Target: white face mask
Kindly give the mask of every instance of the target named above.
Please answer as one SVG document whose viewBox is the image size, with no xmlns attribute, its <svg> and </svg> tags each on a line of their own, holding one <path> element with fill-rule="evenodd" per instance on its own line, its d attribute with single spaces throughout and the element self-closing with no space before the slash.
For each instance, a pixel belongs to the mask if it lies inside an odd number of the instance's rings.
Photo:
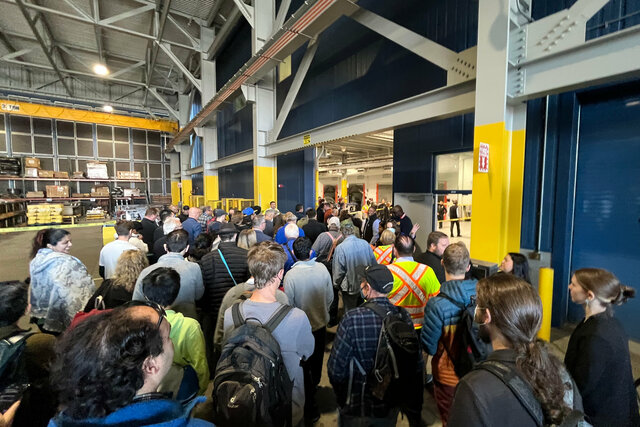
<svg viewBox="0 0 640 427">
<path fill-rule="evenodd" d="M 395 228 L 391 227 L 392 228 L 387 228 L 387 230 L 389 230 L 394 233 L 395 233 Z"/>
</svg>

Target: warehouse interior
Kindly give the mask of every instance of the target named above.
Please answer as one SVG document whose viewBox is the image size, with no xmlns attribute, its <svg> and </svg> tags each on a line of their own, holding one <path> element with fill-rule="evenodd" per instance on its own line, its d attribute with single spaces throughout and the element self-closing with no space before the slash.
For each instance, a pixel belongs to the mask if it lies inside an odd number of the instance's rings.
<svg viewBox="0 0 640 427">
<path fill-rule="evenodd" d="M 404 0 L 400 2 L 373 0 L 0 0 L 0 241 L 8 243 L 0 249 L 0 281 L 26 279 L 32 238 L 41 229 L 64 228 L 74 235 L 72 254 L 83 262 L 98 285 L 102 282 L 96 256 L 112 237 L 115 220 L 142 220 L 148 208 L 209 206 L 227 211 L 259 206 L 264 212 L 274 200 L 281 212 L 318 207 L 318 200 L 344 201 L 351 213 L 362 217 L 365 203 L 400 205 L 419 228 L 414 239 L 424 252 L 430 231 L 440 231 L 469 248 L 473 264 L 496 270 L 508 252 L 526 255 L 533 285 L 538 289 L 541 268 L 550 271 L 545 319 L 552 326 L 552 347 L 559 356 L 565 352 L 571 328 L 584 317 L 584 308 L 572 302 L 568 286 L 576 269 L 595 267 L 613 271 L 621 282 L 640 292 L 640 0 Z M 640 303 L 636 297 L 614 311 L 630 340 L 634 376 L 640 377 Z M 329 397 L 319 425 L 337 424 L 336 402 Z M 434 401 L 427 403 L 423 415 L 427 425 L 441 425 Z M 458 206 L 459 221 L 450 221 L 450 210 Z M 331 393 L 325 367 L 322 387 Z"/>
</svg>

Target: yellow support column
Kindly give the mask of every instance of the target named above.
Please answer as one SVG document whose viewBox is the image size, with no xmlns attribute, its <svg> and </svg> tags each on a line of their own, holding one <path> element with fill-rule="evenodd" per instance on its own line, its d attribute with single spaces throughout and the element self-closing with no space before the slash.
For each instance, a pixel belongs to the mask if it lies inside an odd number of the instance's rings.
<svg viewBox="0 0 640 427">
<path fill-rule="evenodd" d="M 262 207 L 263 210 L 269 207 L 269 203 L 272 201 L 277 201 L 277 167 L 261 166 L 254 166 L 254 203 Z"/>
<path fill-rule="evenodd" d="M 219 181 L 217 173 L 216 175 L 206 175 L 204 178 L 204 187 L 205 205 L 210 201 L 215 200 L 219 200 Z"/>
<path fill-rule="evenodd" d="M 172 204 L 177 205 L 178 205 L 181 199 L 181 193 L 179 185 L 179 181 L 173 181 L 172 179 L 171 184 L 171 190 Z"/>
<path fill-rule="evenodd" d="M 479 0 L 477 60 L 473 178 L 473 211 L 471 225 L 471 258 L 498 263 L 508 251 L 520 252 L 520 244 L 526 115 L 526 103 L 510 104 L 508 97 L 508 74 L 511 3 L 491 0 Z"/>
<path fill-rule="evenodd" d="M 189 202 L 192 191 L 192 180 L 183 178 L 181 181 L 182 185 L 182 199 L 183 205 L 189 205 L 190 202 Z"/>
<path fill-rule="evenodd" d="M 348 182 L 346 178 L 346 177 L 342 178 L 341 179 L 341 191 L 340 195 L 346 203 L 348 196 Z"/>
</svg>

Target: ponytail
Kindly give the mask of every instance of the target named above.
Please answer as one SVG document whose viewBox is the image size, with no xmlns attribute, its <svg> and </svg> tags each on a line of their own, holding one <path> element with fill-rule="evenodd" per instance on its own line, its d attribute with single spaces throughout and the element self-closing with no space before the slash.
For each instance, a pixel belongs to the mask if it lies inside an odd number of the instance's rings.
<svg viewBox="0 0 640 427">
<path fill-rule="evenodd" d="M 32 249 L 30 257 L 32 260 L 37 254 L 40 249 L 45 248 L 48 242 L 47 235 L 50 229 L 43 229 L 38 231 L 32 242 Z"/>
<path fill-rule="evenodd" d="M 538 339 L 528 343 L 519 344 L 514 346 L 518 355 L 516 361 L 517 368 L 527 382 L 531 386 L 536 397 L 542 408 L 546 424 L 554 424 L 559 425 L 562 421 L 572 410 L 564 404 L 564 397 L 566 389 L 561 373 L 563 369 L 562 363 L 555 357 L 551 355 L 543 342 Z"/>
<path fill-rule="evenodd" d="M 619 289 L 619 295 L 610 303 L 617 305 L 621 305 L 627 302 L 629 298 L 635 298 L 635 289 L 631 287 L 620 284 Z"/>
</svg>

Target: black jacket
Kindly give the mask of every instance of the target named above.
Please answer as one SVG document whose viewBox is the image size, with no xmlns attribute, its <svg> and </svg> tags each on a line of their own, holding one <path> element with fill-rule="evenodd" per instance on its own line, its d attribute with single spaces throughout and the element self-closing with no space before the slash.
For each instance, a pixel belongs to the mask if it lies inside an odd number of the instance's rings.
<svg viewBox="0 0 640 427">
<path fill-rule="evenodd" d="M 273 240 L 272 237 L 271 237 L 267 235 L 262 231 L 258 229 L 254 229 L 256 236 L 257 243 L 260 243 L 266 241 L 271 241 Z"/>
<path fill-rule="evenodd" d="M 571 335 L 565 357 L 565 365 L 577 384 L 583 399 L 584 411 L 594 426 L 640 426 L 640 419 L 633 381 L 628 343 L 628 339 L 620 322 L 607 311 L 590 317 L 578 325 Z"/>
<path fill-rule="evenodd" d="M 306 237 L 307 237 L 314 243 L 320 234 L 327 231 L 328 229 L 326 225 L 320 222 L 315 219 L 309 219 L 308 223 L 302 227 Z"/>
<path fill-rule="evenodd" d="M 132 292 L 127 291 L 124 287 L 112 285 L 111 279 L 108 279 L 103 281 L 102 285 L 100 286 L 88 301 L 84 309 L 85 314 L 95 308 L 95 300 L 100 294 L 103 298 L 106 309 L 112 309 L 120 306 L 132 300 Z"/>
<path fill-rule="evenodd" d="M 154 244 L 153 245 L 153 255 L 150 259 L 150 264 L 152 264 L 156 263 L 160 256 L 167 254 L 165 249 L 164 246 L 165 245 L 167 240 L 167 236 L 165 235 L 164 235 L 157 240 L 156 240 Z"/>
<path fill-rule="evenodd" d="M 264 234 L 265 234 L 273 238 L 274 236 L 273 221 L 269 220 L 265 220 L 265 227 Z"/>
<path fill-rule="evenodd" d="M 234 283 L 221 259 L 219 252 L 215 250 L 204 256 L 199 262 L 203 277 L 203 281 L 205 290 L 203 298 L 199 302 L 200 307 L 207 313 L 217 316 L 223 298 L 227 291 L 234 286 Z M 221 242 L 218 247 L 222 253 L 232 274 L 237 284 L 244 282 L 250 277 L 247 262 L 247 250 L 237 247 L 234 242 Z"/>
<path fill-rule="evenodd" d="M 154 232 L 153 237 L 153 242 L 155 243 L 156 241 L 164 236 L 164 232 L 163 227 L 161 224 L 160 226 L 158 226 Z M 151 252 L 152 247 L 148 245 L 150 252 Z"/>
<path fill-rule="evenodd" d="M 154 240 L 154 232 L 158 227 L 155 222 L 150 220 L 144 217 L 141 222 L 142 228 L 143 226 L 142 235 L 144 243 L 146 243 L 148 247 L 152 247 Z"/>
<path fill-rule="evenodd" d="M 372 239 L 375 233 L 374 234 L 373 226 L 376 220 L 378 219 L 376 214 L 374 214 L 370 216 L 366 219 L 363 235 L 363 239 L 367 241 L 367 242 L 371 242 Z"/>
<path fill-rule="evenodd" d="M 442 258 L 435 254 L 431 252 L 427 251 L 428 252 L 417 254 L 419 255 L 414 256 L 414 260 L 419 263 L 424 264 L 432 268 L 438 280 L 441 284 L 445 282 L 445 273 L 444 268 L 441 263 Z"/>
<path fill-rule="evenodd" d="M 538 427 L 536 422 L 513 392 L 496 376 L 492 373 L 481 369 L 474 369 L 460 380 L 456 389 L 455 397 L 449 413 L 448 427 L 514 426 L 523 427 Z M 488 356 L 487 360 L 494 360 L 516 369 L 516 352 L 510 349 L 496 350 Z M 573 402 L 573 409 L 582 410 L 582 403 L 578 394 L 574 389 Z"/>
</svg>

